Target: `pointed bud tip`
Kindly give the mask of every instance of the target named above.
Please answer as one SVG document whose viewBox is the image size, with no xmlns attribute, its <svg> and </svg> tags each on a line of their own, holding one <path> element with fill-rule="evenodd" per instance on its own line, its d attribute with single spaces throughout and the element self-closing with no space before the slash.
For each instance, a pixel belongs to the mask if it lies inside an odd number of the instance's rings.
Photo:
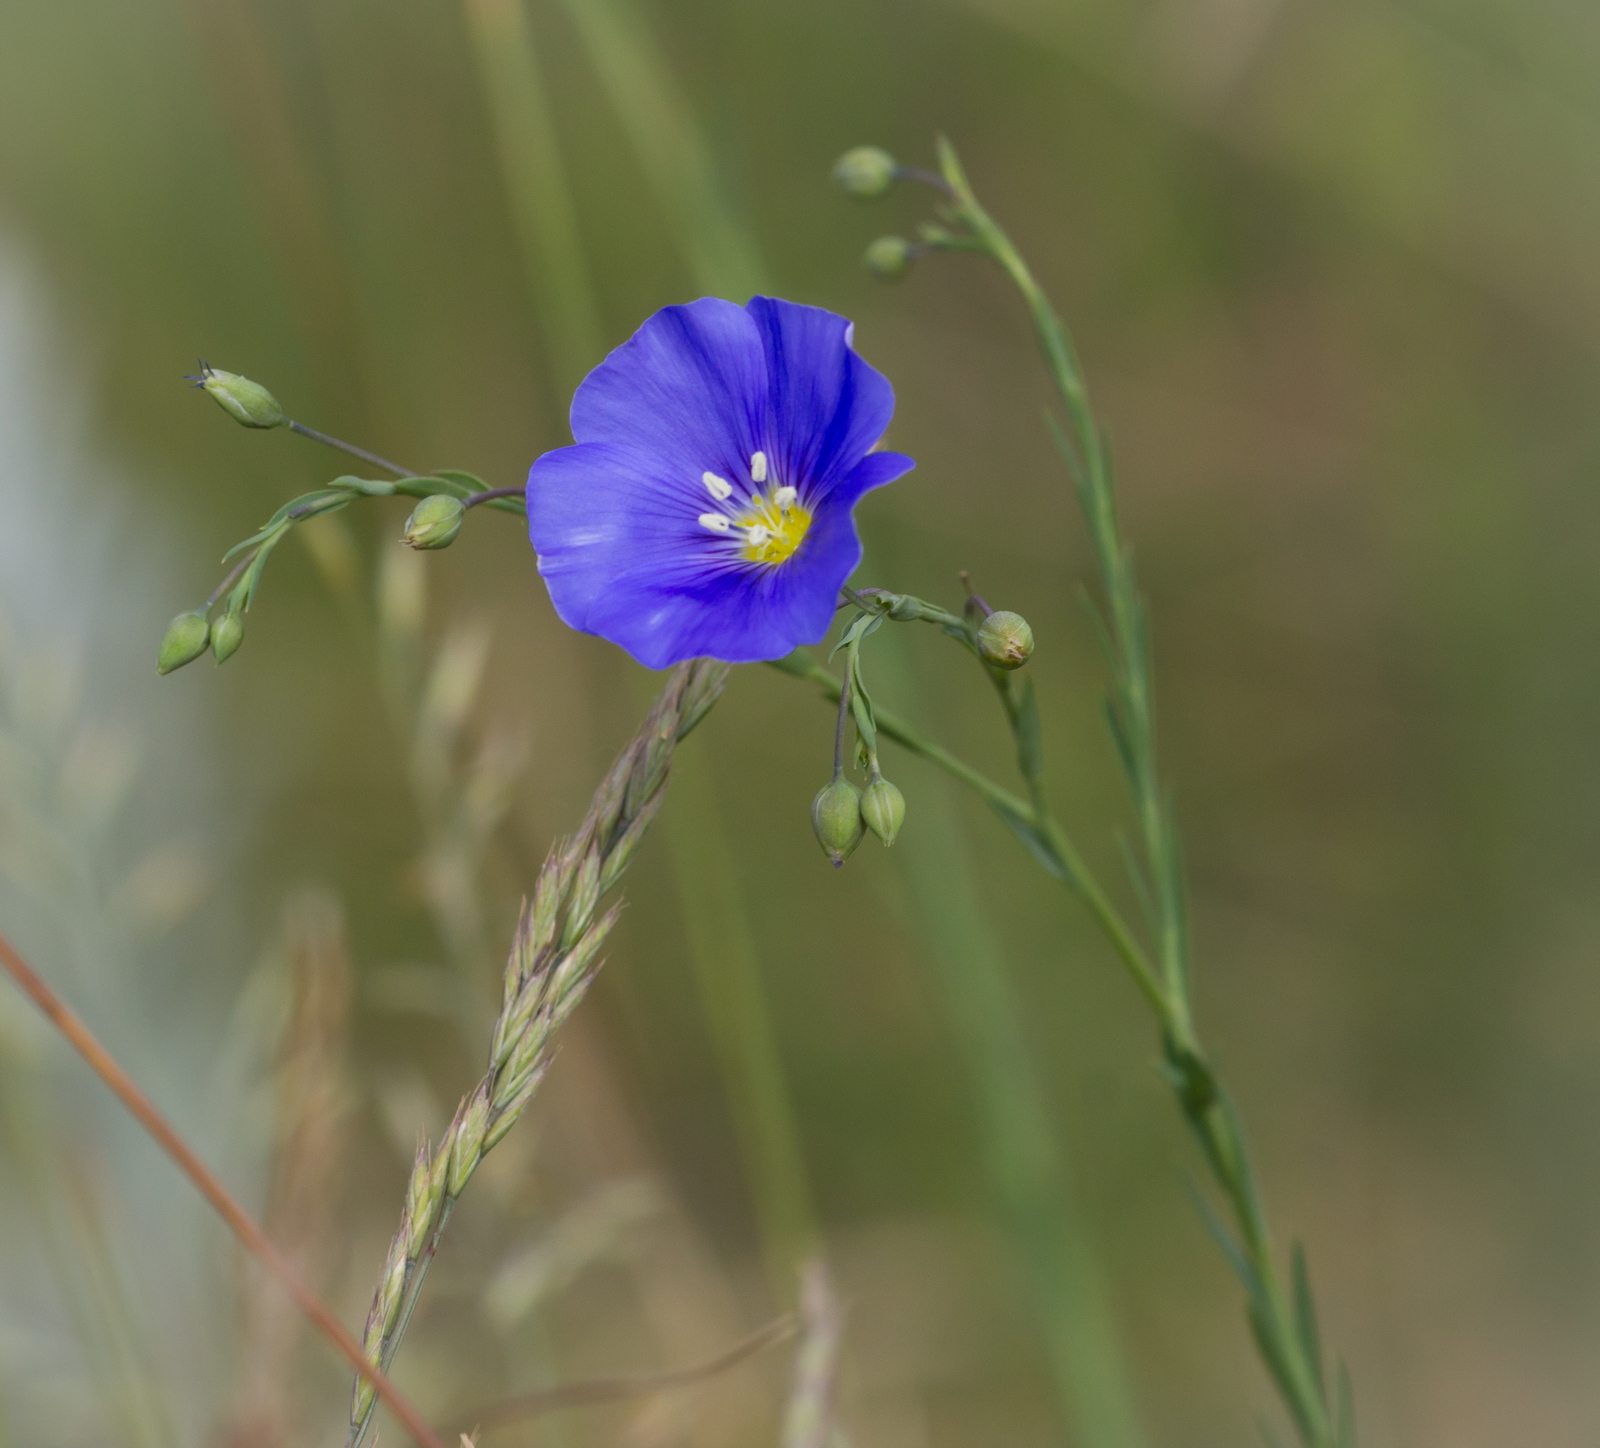
<svg viewBox="0 0 1600 1448">
<path fill-rule="evenodd" d="M 893 157 L 881 148 L 870 146 L 859 146 L 845 153 L 835 164 L 832 170 L 832 178 L 846 193 L 860 200 L 874 200 L 886 194 L 896 180 L 899 169 Z"/>
<path fill-rule="evenodd" d="M 242 376 L 211 367 L 202 362 L 200 374 L 193 380 L 242 425 L 254 428 L 274 428 L 285 424 L 288 420 L 276 400 L 266 388 Z"/>
<path fill-rule="evenodd" d="M 978 629 L 977 640 L 979 652 L 986 661 L 1004 669 L 1014 669 L 1022 666 L 1032 654 L 1034 647 L 1033 631 L 1025 619 L 1015 612 L 1000 610 L 989 614 Z"/>
<path fill-rule="evenodd" d="M 209 637 L 209 627 L 205 612 L 198 610 L 181 613 L 170 622 L 158 650 L 158 673 L 165 675 L 193 661 L 205 651 Z"/>
<path fill-rule="evenodd" d="M 408 519 L 402 540 L 414 549 L 437 549 L 449 546 L 459 533 L 464 517 L 465 510 L 460 500 L 450 494 L 433 494 L 421 500 Z"/>
<path fill-rule="evenodd" d="M 860 809 L 861 791 L 841 774 L 820 790 L 812 805 L 812 822 L 819 844 L 835 867 L 840 866 L 859 844 L 864 834 L 864 826 Z"/>
</svg>

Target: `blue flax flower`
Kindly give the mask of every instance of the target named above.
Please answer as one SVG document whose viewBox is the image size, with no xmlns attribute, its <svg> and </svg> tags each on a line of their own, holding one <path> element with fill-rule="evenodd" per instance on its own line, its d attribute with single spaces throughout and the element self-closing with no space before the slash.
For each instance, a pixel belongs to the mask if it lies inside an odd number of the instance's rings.
<svg viewBox="0 0 1600 1448">
<path fill-rule="evenodd" d="M 584 380 L 571 405 L 574 444 L 540 457 L 526 485 L 529 532 L 556 611 L 570 627 L 607 638 L 653 669 L 702 655 L 736 663 L 773 659 L 826 636 L 843 586 L 862 556 L 851 512 L 863 493 L 901 477 L 914 463 L 902 454 L 871 451 L 889 424 L 895 402 L 889 382 L 854 353 L 847 320 L 820 309 L 757 296 L 745 308 L 713 297 L 659 311 Z"/>
</svg>

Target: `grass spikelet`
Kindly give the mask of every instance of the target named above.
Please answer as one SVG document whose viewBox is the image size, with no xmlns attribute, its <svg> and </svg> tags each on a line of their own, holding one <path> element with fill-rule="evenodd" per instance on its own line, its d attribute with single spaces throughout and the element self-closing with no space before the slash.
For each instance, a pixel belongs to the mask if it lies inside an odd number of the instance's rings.
<svg viewBox="0 0 1600 1448">
<path fill-rule="evenodd" d="M 405 1209 L 368 1317 L 362 1345 L 370 1360 L 387 1370 L 403 1336 L 454 1205 L 484 1156 L 505 1136 L 534 1095 L 553 1054 L 555 1031 L 580 1001 L 599 966 L 598 953 L 615 920 L 617 907 L 595 922 L 594 913 L 602 894 L 620 878 L 660 800 L 675 746 L 715 702 L 725 684 L 729 666 L 702 659 L 676 668 L 634 739 L 624 749 L 594 796 L 588 814 L 573 837 L 555 842 L 540 873 L 532 903 L 523 909 L 504 975 L 502 1007 L 491 1036 L 489 1068 L 434 1149 L 419 1152 L 407 1191 Z M 353 1388 L 349 1448 L 361 1444 L 370 1424 L 376 1397 L 364 1379 Z"/>
</svg>

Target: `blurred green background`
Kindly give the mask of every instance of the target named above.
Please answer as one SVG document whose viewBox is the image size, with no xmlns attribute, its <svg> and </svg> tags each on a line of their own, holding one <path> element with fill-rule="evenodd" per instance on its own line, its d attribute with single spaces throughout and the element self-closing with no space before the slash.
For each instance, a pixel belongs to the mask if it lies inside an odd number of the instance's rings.
<svg viewBox="0 0 1600 1448">
<path fill-rule="evenodd" d="M 516 521 L 480 512 L 448 553 L 405 554 L 400 502 L 358 505 L 275 555 L 237 660 L 156 679 L 155 642 L 220 576 L 215 560 L 285 499 L 346 469 L 288 433 L 246 434 L 180 380 L 198 355 L 269 384 L 292 416 L 421 467 L 460 465 L 506 486 L 565 434 L 571 381 L 661 304 L 757 286 L 845 313 L 900 398 L 891 440 L 919 469 L 863 506 L 867 581 L 954 603 L 958 568 L 1034 624 L 1051 784 L 1065 819 L 1132 912 L 1114 841 L 1126 809 L 1099 713 L 1102 668 L 1078 594 L 1090 561 L 1041 412 L 1050 397 L 1019 307 L 995 274 L 939 257 L 885 290 L 856 264 L 867 240 L 927 215 L 927 192 L 859 209 L 826 182 L 835 155 L 866 140 L 925 164 L 942 129 L 1072 325 L 1119 460 L 1124 516 L 1151 600 L 1166 770 L 1187 840 L 1201 1021 L 1247 1116 L 1278 1233 L 1305 1237 L 1329 1338 L 1349 1358 L 1368 1444 L 1587 1444 L 1600 1420 L 1600 975 L 1596 382 L 1600 382 L 1600 16 L 1571 0 L 1082 0 L 812 0 L 339 0 L 9 0 L 0 23 L 0 920 L 356 1324 L 366 1312 L 419 1130 L 436 1135 L 480 1071 L 488 1007 L 520 896 L 645 706 L 651 683 L 612 648 L 557 624 Z M 915 760 L 885 756 L 910 805 L 903 843 L 829 870 L 806 820 L 831 755 L 831 712 L 795 680 L 747 667 L 682 757 L 683 780 L 626 882 L 630 910 L 540 1098 L 467 1195 L 401 1358 L 399 1379 L 440 1422 L 520 1387 L 703 1359 L 786 1307 L 785 1211 L 764 1203 L 746 1096 L 729 1085 L 701 985 L 758 972 L 811 1196 L 850 1315 L 840 1396 L 860 1447 L 1240 1445 L 1274 1412 L 1228 1273 L 1186 1189 L 1195 1174 L 1139 1003 L 1081 913 L 988 813 Z M 0 1443 L 26 1445 L 338 1442 L 347 1375 L 245 1267 L 222 1228 L 12 992 L 0 994 Z M 1134 1419 L 1058 1392 L 1027 1251 L 995 1183 L 996 1121 L 963 1050 L 962 980 L 1007 979 L 1040 1085 L 1065 1222 L 1105 1301 L 1074 1324 L 1125 1364 Z M 788 1369 L 781 1349 L 692 1391 L 500 1431 L 485 1443 L 773 1443 Z M 1006 781 L 1011 750 L 991 697 L 959 651 L 923 630 L 877 666 L 883 700 Z"/>
</svg>

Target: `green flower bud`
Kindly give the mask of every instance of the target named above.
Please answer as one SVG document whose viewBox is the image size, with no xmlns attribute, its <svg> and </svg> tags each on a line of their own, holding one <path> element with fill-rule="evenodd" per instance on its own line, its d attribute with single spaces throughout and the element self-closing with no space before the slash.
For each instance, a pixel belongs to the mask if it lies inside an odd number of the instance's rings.
<svg viewBox="0 0 1600 1448">
<path fill-rule="evenodd" d="M 232 416 L 244 426 L 255 428 L 274 428 L 285 424 L 287 419 L 277 401 L 266 388 L 242 376 L 210 367 L 202 362 L 202 370 L 195 383 L 205 390 Z"/>
<path fill-rule="evenodd" d="M 238 612 L 228 611 L 220 618 L 210 630 L 210 644 L 216 663 L 220 665 L 237 650 L 243 640 L 244 630 L 242 619 Z"/>
<path fill-rule="evenodd" d="M 1008 670 L 1018 668 L 1027 661 L 1033 651 L 1034 641 L 1032 630 L 1024 618 L 1014 612 L 1000 610 L 989 614 L 978 629 L 977 640 L 979 652 L 987 662 Z"/>
<path fill-rule="evenodd" d="M 909 271 L 914 255 L 911 244 L 901 237 L 891 235 L 878 238 L 868 245 L 863 256 L 863 263 L 869 272 L 881 280 L 890 281 L 902 279 Z"/>
<path fill-rule="evenodd" d="M 180 614 L 169 624 L 158 651 L 158 673 L 165 675 L 193 661 L 206 650 L 209 636 L 209 627 L 205 611 L 196 610 Z"/>
<path fill-rule="evenodd" d="M 861 799 L 860 812 L 865 825 L 888 846 L 892 845 L 904 820 L 905 808 L 904 796 L 898 788 L 880 775 L 869 784 Z"/>
<path fill-rule="evenodd" d="M 434 494 L 420 500 L 407 522 L 403 540 L 414 549 L 436 549 L 445 547 L 454 541 L 461 528 L 465 511 L 460 500 L 450 494 Z"/>
<path fill-rule="evenodd" d="M 835 867 L 839 867 L 860 842 L 865 832 L 861 812 L 861 791 L 841 774 L 819 792 L 812 805 L 812 822 L 818 841 Z"/>
<path fill-rule="evenodd" d="M 860 200 L 874 200 L 886 194 L 896 179 L 898 167 L 893 157 L 879 147 L 861 146 L 848 151 L 838 160 L 832 171 L 833 180 L 848 194 Z"/>
</svg>

